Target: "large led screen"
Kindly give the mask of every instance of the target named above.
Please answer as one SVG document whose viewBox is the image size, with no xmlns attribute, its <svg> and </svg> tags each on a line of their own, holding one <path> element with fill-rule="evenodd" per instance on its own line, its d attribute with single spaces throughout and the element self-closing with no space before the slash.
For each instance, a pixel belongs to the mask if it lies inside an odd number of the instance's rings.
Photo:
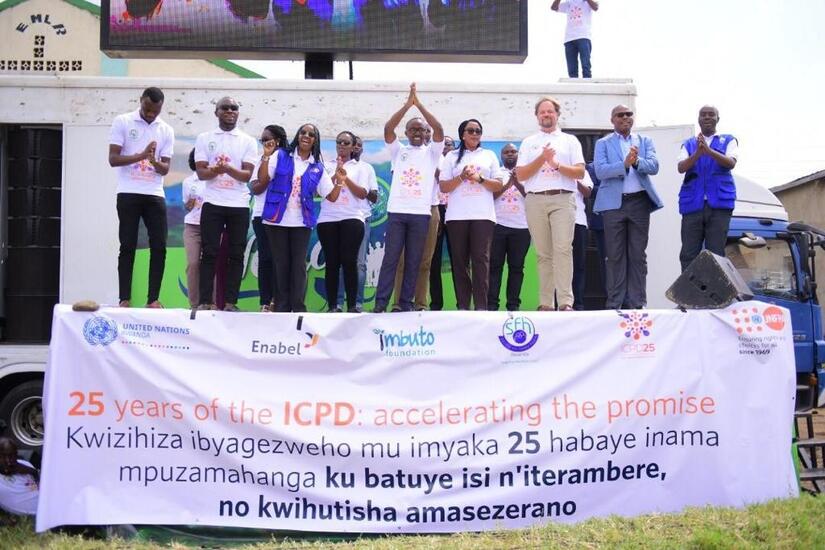
<svg viewBox="0 0 825 550">
<path fill-rule="evenodd" d="M 104 0 L 102 4 L 101 49 L 113 57 L 188 57 L 223 54 L 236 58 L 300 59 L 305 53 L 330 52 L 338 59 L 483 61 L 520 62 L 527 56 L 526 0 Z"/>
</svg>

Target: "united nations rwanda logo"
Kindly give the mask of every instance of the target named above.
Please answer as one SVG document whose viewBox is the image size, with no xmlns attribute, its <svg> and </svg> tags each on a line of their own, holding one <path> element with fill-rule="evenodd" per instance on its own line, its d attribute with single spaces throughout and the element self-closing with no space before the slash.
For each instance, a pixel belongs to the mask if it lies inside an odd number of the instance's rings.
<svg viewBox="0 0 825 550">
<path fill-rule="evenodd" d="M 100 316 L 94 316 L 85 322 L 83 328 L 83 334 L 87 342 L 92 345 L 100 345 L 105 346 L 111 343 L 117 338 L 118 332 L 117 325 L 113 320 Z"/>
</svg>

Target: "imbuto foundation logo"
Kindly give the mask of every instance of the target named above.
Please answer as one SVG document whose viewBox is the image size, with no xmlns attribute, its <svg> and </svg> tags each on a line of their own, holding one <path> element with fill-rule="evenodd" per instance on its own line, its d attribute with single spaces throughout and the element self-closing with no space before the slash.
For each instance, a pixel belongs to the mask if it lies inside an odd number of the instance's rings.
<svg viewBox="0 0 825 550">
<path fill-rule="evenodd" d="M 435 333 L 427 330 L 421 325 L 417 330 L 409 331 L 402 330 L 395 332 L 390 332 L 383 329 L 373 329 L 373 331 L 379 338 L 380 351 L 387 357 L 409 358 L 416 357 L 427 357 L 436 355 L 436 347 L 435 349 L 436 338 Z"/>
</svg>

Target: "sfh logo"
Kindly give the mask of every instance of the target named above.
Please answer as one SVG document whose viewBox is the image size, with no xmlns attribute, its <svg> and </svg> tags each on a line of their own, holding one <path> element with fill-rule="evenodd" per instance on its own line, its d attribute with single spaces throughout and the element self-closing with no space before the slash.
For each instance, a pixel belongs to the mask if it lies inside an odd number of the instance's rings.
<svg viewBox="0 0 825 550">
<path fill-rule="evenodd" d="M 651 334 L 651 328 L 653 324 L 653 320 L 649 318 L 649 314 L 636 311 L 628 313 L 620 313 L 620 321 L 619 326 L 622 330 L 625 337 L 634 340 L 638 340 L 643 337 L 649 337 Z"/>
<path fill-rule="evenodd" d="M 785 325 L 785 316 L 782 310 L 775 306 L 769 306 L 760 313 L 758 308 L 754 307 L 738 309 L 732 309 L 731 311 L 738 334 L 751 334 L 764 332 L 764 326 L 775 331 L 780 331 L 784 329 Z"/>
<path fill-rule="evenodd" d="M 101 316 L 95 316 L 90 318 L 84 323 L 83 330 L 84 337 L 88 343 L 94 346 L 97 345 L 105 346 L 110 344 L 117 338 L 118 334 L 117 324 L 111 319 Z"/>
<path fill-rule="evenodd" d="M 514 352 L 525 352 L 535 345 L 539 336 L 532 321 L 523 315 L 506 319 L 502 327 L 502 333 L 499 337 L 500 343 L 507 349 Z"/>
</svg>

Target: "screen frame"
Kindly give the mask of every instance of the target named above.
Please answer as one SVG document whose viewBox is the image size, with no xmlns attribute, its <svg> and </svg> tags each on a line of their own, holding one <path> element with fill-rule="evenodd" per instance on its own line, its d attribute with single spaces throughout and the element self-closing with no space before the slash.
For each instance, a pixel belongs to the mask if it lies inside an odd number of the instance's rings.
<svg viewBox="0 0 825 550">
<path fill-rule="evenodd" d="M 211 59 L 222 58 L 260 60 L 283 60 L 300 61 L 306 59 L 307 54 L 331 54 L 335 61 L 381 61 L 404 62 L 457 62 L 500 63 L 523 63 L 528 54 L 527 0 L 519 0 L 519 52 L 509 53 L 496 50 L 455 51 L 451 50 L 440 50 L 384 49 L 344 48 L 331 50 L 327 48 L 313 48 L 298 50 L 277 47 L 263 48 L 253 48 L 247 47 L 229 50 L 218 48 L 179 48 L 171 49 L 165 46 L 146 46 L 121 48 L 112 45 L 110 40 L 111 0 L 101 0 L 100 41 L 100 50 L 111 58 Z"/>
</svg>

